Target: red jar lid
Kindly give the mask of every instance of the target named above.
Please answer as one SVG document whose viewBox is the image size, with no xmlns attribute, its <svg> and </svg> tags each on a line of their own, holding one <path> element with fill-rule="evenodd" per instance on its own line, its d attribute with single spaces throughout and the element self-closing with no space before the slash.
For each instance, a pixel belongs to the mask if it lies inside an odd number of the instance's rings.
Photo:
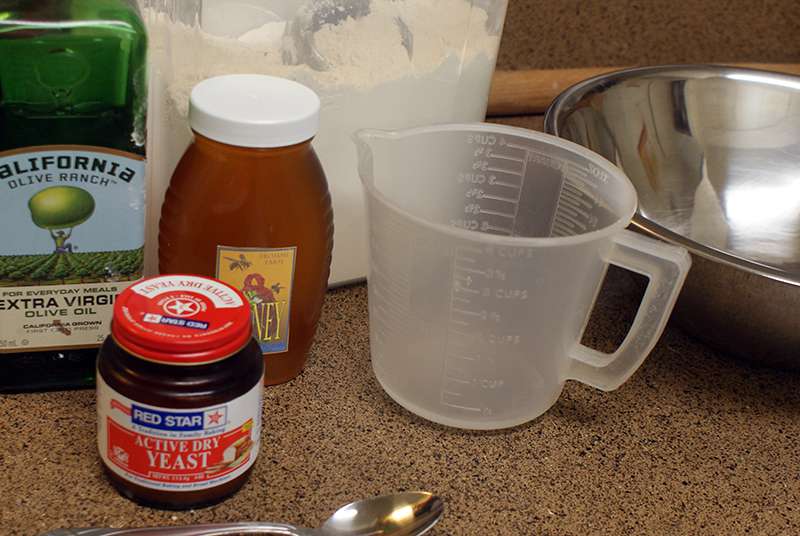
<svg viewBox="0 0 800 536">
<path fill-rule="evenodd" d="M 193 275 L 166 275 L 143 280 L 127 288 L 116 298 L 111 333 L 118 345 L 131 354 L 147 360 L 170 365 L 201 365 L 221 360 L 239 351 L 250 340 L 252 331 L 249 305 L 238 290 L 218 280 Z"/>
</svg>

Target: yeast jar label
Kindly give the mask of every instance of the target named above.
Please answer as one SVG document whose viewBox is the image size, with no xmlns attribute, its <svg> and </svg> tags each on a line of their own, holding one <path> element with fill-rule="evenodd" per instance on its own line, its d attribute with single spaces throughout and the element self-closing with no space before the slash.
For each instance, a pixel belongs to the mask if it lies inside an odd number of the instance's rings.
<svg viewBox="0 0 800 536">
<path fill-rule="evenodd" d="M 188 409 L 174 409 L 147 405 L 123 396 L 108 385 L 101 374 L 97 374 L 98 444 L 100 455 L 108 468 L 127 481 L 152 489 L 179 491 L 192 491 L 211 488 L 232 480 L 244 473 L 255 461 L 259 448 L 261 424 L 260 410 L 263 388 L 260 382 L 245 394 L 225 404 Z"/>
</svg>

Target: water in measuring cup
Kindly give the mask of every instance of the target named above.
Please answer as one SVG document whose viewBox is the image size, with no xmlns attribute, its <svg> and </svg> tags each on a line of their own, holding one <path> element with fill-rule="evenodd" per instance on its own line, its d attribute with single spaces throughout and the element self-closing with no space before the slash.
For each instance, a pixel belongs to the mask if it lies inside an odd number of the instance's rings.
<svg viewBox="0 0 800 536">
<path fill-rule="evenodd" d="M 556 286 L 531 276 L 538 262 L 567 266 L 584 261 L 569 248 L 533 248 L 525 246 L 501 245 L 480 238 L 481 234 L 528 237 L 562 237 L 586 233 L 607 226 L 619 219 L 607 200 L 593 191 L 606 180 L 605 171 L 564 159 L 551 146 L 541 151 L 518 140 L 516 136 L 466 133 L 458 146 L 446 148 L 456 165 L 432 165 L 386 182 L 386 195 L 394 204 L 423 220 L 472 231 L 475 237 L 454 238 L 410 219 L 404 214 L 371 207 L 371 235 L 370 314 L 373 362 L 376 375 L 385 390 L 396 400 L 415 413 L 440 423 L 470 427 L 500 427 L 528 419 L 512 412 L 515 407 L 530 413 L 530 400 L 540 401 L 544 412 L 559 392 L 542 392 L 562 375 L 557 361 L 535 359 L 536 341 L 531 341 L 532 326 L 545 333 L 577 333 L 585 316 L 577 310 L 569 330 L 558 324 L 546 309 L 530 307 L 534 301 L 559 304 L 564 300 Z M 424 149 L 417 150 L 417 155 L 424 158 Z M 407 192 L 425 192 L 415 197 Z"/>
</svg>

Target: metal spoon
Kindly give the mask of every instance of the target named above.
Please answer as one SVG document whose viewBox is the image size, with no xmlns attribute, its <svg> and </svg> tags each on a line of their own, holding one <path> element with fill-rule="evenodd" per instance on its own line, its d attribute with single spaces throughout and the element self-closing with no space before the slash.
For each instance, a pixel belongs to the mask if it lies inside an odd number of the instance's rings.
<svg viewBox="0 0 800 536">
<path fill-rule="evenodd" d="M 300 528 L 285 524 L 259 522 L 185 526 L 123 529 L 101 528 L 75 529 L 58 529 L 41 536 L 211 536 L 268 534 L 290 536 L 416 536 L 424 534 L 437 523 L 444 511 L 444 505 L 441 499 L 427 492 L 407 492 L 376 497 L 354 502 L 340 508 L 318 529 Z"/>
</svg>

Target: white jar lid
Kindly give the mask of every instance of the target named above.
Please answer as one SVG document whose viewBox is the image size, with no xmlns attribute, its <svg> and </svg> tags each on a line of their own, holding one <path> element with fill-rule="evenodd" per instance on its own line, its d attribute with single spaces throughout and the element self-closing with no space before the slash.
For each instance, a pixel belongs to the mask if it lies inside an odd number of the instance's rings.
<svg viewBox="0 0 800 536">
<path fill-rule="evenodd" d="M 320 100 L 314 91 L 299 83 L 278 77 L 249 74 L 239 74 L 214 77 L 201 82 L 192 89 L 190 100 L 189 119 L 192 130 L 206 137 L 229 145 L 258 148 L 283 147 L 306 141 L 315 136 L 319 127 Z"/>
</svg>

